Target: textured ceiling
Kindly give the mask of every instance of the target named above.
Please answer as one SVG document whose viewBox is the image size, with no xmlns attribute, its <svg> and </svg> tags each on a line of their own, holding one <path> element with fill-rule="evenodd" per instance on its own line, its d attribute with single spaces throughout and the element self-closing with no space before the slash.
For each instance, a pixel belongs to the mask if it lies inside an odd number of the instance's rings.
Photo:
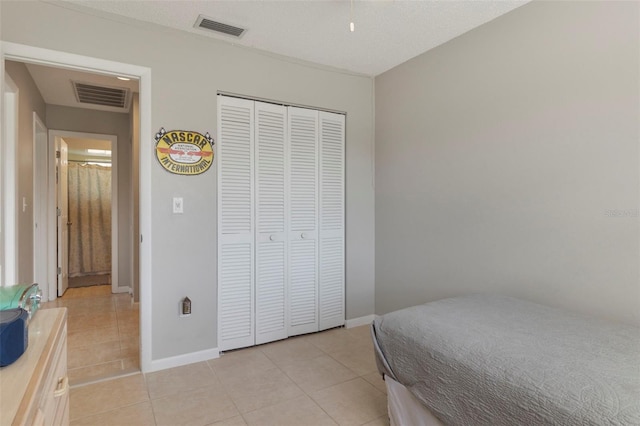
<svg viewBox="0 0 640 426">
<path fill-rule="evenodd" d="M 349 28 L 351 8 L 349 0 L 332 1 L 312 0 L 266 1 L 192 1 L 188 0 L 158 1 L 71 0 L 66 4 L 71 7 L 90 8 L 102 14 L 114 14 L 229 41 L 236 44 L 367 75 L 377 75 L 524 4 L 528 0 L 512 1 L 387 1 L 353 1 L 353 18 L 356 32 L 350 33 Z M 212 19 L 248 29 L 241 40 L 192 27 L 200 13 Z"/>
</svg>

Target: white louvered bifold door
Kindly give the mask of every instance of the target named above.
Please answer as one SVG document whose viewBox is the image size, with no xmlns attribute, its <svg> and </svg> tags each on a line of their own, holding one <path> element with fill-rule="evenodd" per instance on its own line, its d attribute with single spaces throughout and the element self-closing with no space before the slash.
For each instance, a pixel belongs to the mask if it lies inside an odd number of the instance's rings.
<svg viewBox="0 0 640 426">
<path fill-rule="evenodd" d="M 218 333 L 218 349 L 221 351 L 255 345 L 254 324 L 254 160 L 254 102 L 245 100 L 218 96 L 218 140 L 217 146 L 218 168 Z"/>
<path fill-rule="evenodd" d="M 289 274 L 289 328 L 288 332 L 290 336 L 317 331 L 318 327 L 318 254 L 317 228 L 318 223 L 318 111 L 292 107 L 288 107 L 288 116 L 289 200 L 288 232 L 289 242 L 288 270 Z"/>
<path fill-rule="evenodd" d="M 255 102 L 255 173 L 256 191 L 255 195 L 256 213 L 256 303 L 255 307 L 256 317 L 255 329 L 256 335 L 256 344 L 260 344 L 286 338 L 288 331 L 287 313 L 286 256 L 288 243 L 286 237 L 286 157 L 285 150 L 286 142 L 287 112 L 284 106 Z"/>
<path fill-rule="evenodd" d="M 319 329 L 322 330 L 343 325 L 345 321 L 345 228 L 344 224 L 345 208 L 344 202 L 345 198 L 344 190 L 345 186 L 344 176 L 345 166 L 345 115 L 319 111 L 319 155 L 320 159 L 319 174 L 320 185 L 319 232 Z"/>
</svg>

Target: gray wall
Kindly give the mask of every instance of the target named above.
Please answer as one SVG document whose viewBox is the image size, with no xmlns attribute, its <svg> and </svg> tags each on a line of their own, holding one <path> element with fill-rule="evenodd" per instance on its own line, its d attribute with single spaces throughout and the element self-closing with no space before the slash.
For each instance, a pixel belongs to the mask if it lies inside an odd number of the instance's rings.
<svg viewBox="0 0 640 426">
<path fill-rule="evenodd" d="M 473 292 L 492 292 L 510 295 L 640 325 L 639 238 L 639 2 L 532 2 L 375 78 L 376 130 L 376 313 L 382 313 L 435 299 Z"/>
<path fill-rule="evenodd" d="M 374 206 L 372 153 L 373 135 L 373 87 L 371 78 L 348 74 L 236 46 L 209 38 L 144 24 L 134 24 L 119 19 L 85 15 L 58 4 L 35 2 L 2 1 L 1 36 L 3 40 L 150 67 L 152 79 L 152 133 L 161 127 L 168 129 L 189 129 L 216 134 L 216 94 L 218 90 L 347 112 L 346 173 L 347 319 L 374 313 Z M 206 173 L 196 176 L 179 176 L 168 173 L 153 159 L 151 180 L 152 240 L 152 356 L 154 360 L 217 347 L 216 218 L 216 164 Z M 193 302 L 193 314 L 187 318 L 178 318 L 178 303 L 187 294 Z M 175 196 L 184 197 L 184 215 L 171 214 L 171 199 Z M 153 150 L 153 140 L 140 140 L 141 150 Z"/>
<path fill-rule="evenodd" d="M 132 259 L 132 241 L 131 237 L 132 213 L 131 201 L 132 193 L 131 177 L 132 161 L 132 148 L 130 134 L 130 119 L 128 114 L 108 112 L 55 105 L 46 105 L 47 116 L 46 125 L 49 130 L 57 130 L 92 133 L 113 135 L 117 136 L 117 163 L 118 203 L 118 287 L 131 287 L 131 280 L 133 264 Z"/>
<path fill-rule="evenodd" d="M 33 153 L 33 112 L 35 111 L 44 123 L 46 116 L 45 103 L 36 85 L 24 64 L 10 61 L 6 61 L 5 70 L 16 84 L 19 90 L 18 121 L 18 142 L 16 152 L 17 180 L 17 230 L 16 235 L 18 243 L 18 253 L 16 257 L 18 259 L 17 278 L 19 283 L 28 283 L 33 281 Z M 22 205 L 23 196 L 26 202 L 26 207 L 23 212 Z M 17 283 L 7 283 L 8 286 Z"/>
</svg>

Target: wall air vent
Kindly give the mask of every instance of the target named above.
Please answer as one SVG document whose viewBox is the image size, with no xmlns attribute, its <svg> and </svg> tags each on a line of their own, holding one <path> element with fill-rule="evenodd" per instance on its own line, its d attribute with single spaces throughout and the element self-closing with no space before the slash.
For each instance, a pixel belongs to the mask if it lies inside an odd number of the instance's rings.
<svg viewBox="0 0 640 426">
<path fill-rule="evenodd" d="M 242 37 L 246 31 L 246 29 L 223 23 L 213 20 L 202 15 L 200 15 L 196 21 L 194 27 L 208 30 L 238 38 Z"/>
<path fill-rule="evenodd" d="M 130 91 L 126 88 L 102 86 L 72 81 L 76 98 L 79 103 L 89 104 L 119 108 L 126 108 L 129 100 Z"/>
</svg>

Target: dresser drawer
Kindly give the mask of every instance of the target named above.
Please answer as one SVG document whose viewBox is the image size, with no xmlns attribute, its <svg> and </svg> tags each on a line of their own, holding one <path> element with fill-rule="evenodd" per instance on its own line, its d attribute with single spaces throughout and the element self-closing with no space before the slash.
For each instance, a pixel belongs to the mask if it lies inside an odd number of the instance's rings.
<svg viewBox="0 0 640 426">
<path fill-rule="evenodd" d="M 68 407 L 69 391 L 69 385 L 67 373 L 67 334 L 65 326 L 57 345 L 54 357 L 42 391 L 39 407 L 43 412 L 45 419 L 45 425 L 59 425 L 63 416 L 61 412 Z"/>
</svg>

